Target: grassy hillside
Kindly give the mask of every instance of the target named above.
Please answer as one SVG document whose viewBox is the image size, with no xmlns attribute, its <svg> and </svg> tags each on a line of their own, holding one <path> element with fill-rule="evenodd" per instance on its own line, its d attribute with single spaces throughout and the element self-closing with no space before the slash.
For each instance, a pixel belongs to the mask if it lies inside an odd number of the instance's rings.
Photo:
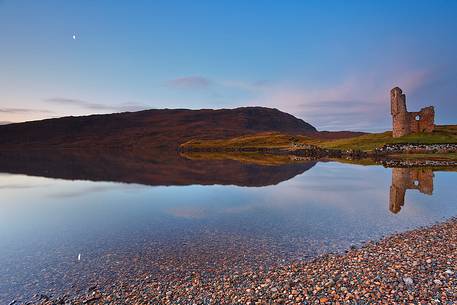
<svg viewBox="0 0 457 305">
<path fill-rule="evenodd" d="M 246 135 L 229 139 L 211 140 L 191 140 L 181 145 L 181 147 L 192 147 L 204 149 L 207 148 L 289 148 L 292 142 L 303 143 L 308 143 L 316 140 L 305 136 L 294 136 L 278 133 L 258 133 L 260 134 Z"/>
<path fill-rule="evenodd" d="M 430 134 L 420 133 L 406 136 L 399 138 L 392 138 L 392 132 L 387 132 L 375 134 L 369 134 L 354 138 L 320 142 L 319 146 L 326 148 L 345 149 L 357 149 L 367 151 L 369 151 L 387 144 L 400 143 L 423 144 L 457 143 L 457 125 L 446 125 L 442 126 L 437 126 L 434 132 Z"/>
<path fill-rule="evenodd" d="M 457 125 L 444 125 L 442 126 L 437 126 L 435 131 L 431 134 L 414 134 L 399 138 L 392 138 L 392 133 L 388 132 L 372 134 L 367 134 L 360 136 L 333 140 L 314 138 L 306 136 L 293 136 L 280 133 L 262 133 L 220 140 L 191 140 L 181 145 L 182 148 L 215 149 L 238 148 L 277 148 L 293 150 L 303 145 L 315 145 L 323 148 L 340 149 L 346 150 L 351 149 L 369 151 L 386 144 L 397 143 L 413 143 L 428 144 L 457 143 Z"/>
</svg>

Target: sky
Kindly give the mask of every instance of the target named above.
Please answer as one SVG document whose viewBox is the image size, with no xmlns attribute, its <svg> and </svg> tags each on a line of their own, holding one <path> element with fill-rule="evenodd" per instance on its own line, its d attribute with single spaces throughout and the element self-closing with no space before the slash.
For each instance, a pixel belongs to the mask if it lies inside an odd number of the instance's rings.
<svg viewBox="0 0 457 305">
<path fill-rule="evenodd" d="M 243 106 L 262 106 L 276 108 L 294 115 L 314 125 L 320 130 L 345 130 L 378 131 L 389 129 L 391 124 L 389 91 L 396 85 L 406 92 L 409 111 L 416 111 L 430 104 L 436 106 L 437 124 L 457 123 L 457 1 L 422 0 L 374 1 L 245 1 L 241 0 L 195 1 L 100 1 L 0 0 L 0 124 L 72 115 L 82 115 L 159 108 L 231 108 Z"/>
</svg>

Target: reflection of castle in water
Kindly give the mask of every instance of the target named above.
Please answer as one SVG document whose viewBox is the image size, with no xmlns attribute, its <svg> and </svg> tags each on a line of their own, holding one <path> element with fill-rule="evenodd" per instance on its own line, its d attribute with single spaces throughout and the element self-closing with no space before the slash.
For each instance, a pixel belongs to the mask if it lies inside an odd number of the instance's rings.
<svg viewBox="0 0 457 305">
<path fill-rule="evenodd" d="M 401 209 L 404 204 L 405 200 L 405 196 L 406 190 L 413 189 L 418 189 L 422 194 L 432 195 L 433 191 L 433 182 L 434 174 L 432 169 L 408 168 L 392 168 L 392 184 L 390 190 L 390 204 L 389 208 L 392 213 L 398 213 Z"/>
</svg>

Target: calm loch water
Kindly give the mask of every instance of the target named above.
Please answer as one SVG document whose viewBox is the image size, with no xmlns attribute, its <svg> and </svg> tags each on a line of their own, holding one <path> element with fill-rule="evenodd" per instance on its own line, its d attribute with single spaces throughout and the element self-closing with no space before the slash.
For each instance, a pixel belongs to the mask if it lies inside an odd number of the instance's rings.
<svg viewBox="0 0 457 305">
<path fill-rule="evenodd" d="M 99 163 L 104 169 L 58 163 L 56 160 L 42 160 L 43 165 L 15 166 L 13 161 L 0 165 L 4 172 L 0 176 L 0 304 L 7 304 L 14 299 L 20 300 L 29 298 L 35 294 L 78 293 L 93 285 L 103 287 L 120 279 L 139 280 L 143 276 L 156 276 L 158 280 L 188 275 L 193 273 L 222 274 L 234 269 L 261 268 L 294 260 L 308 259 L 324 253 L 340 251 L 369 240 L 376 240 L 385 235 L 426 225 L 457 215 L 457 172 L 417 169 L 387 169 L 380 166 L 365 166 L 326 162 L 300 163 L 276 166 L 247 165 L 233 161 L 180 161 L 169 167 L 147 162 L 140 166 L 111 160 Z"/>
</svg>

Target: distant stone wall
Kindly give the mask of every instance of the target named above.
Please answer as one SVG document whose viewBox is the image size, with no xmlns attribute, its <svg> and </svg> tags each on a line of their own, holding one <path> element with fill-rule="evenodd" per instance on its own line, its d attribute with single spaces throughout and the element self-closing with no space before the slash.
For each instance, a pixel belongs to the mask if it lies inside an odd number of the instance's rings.
<svg viewBox="0 0 457 305">
<path fill-rule="evenodd" d="M 435 126 L 434 122 L 435 114 L 434 107 L 430 106 L 422 109 L 418 112 L 407 112 L 406 97 L 398 86 L 391 90 L 391 112 L 393 120 L 393 137 L 395 138 L 407 135 L 412 133 L 425 132 L 429 133 L 433 131 Z"/>
<path fill-rule="evenodd" d="M 457 153 L 457 143 L 441 144 L 431 144 L 400 143 L 396 144 L 387 144 L 379 148 L 376 148 L 375 151 L 376 154 L 389 154 L 412 153 Z"/>
<path fill-rule="evenodd" d="M 403 205 L 404 205 L 405 199 L 406 190 L 411 189 L 415 189 L 419 190 L 422 194 L 432 195 L 433 191 L 433 181 L 434 175 L 432 169 L 399 168 L 392 168 L 392 184 L 390 190 L 390 201 L 389 208 L 392 213 L 398 213 Z"/>
</svg>

